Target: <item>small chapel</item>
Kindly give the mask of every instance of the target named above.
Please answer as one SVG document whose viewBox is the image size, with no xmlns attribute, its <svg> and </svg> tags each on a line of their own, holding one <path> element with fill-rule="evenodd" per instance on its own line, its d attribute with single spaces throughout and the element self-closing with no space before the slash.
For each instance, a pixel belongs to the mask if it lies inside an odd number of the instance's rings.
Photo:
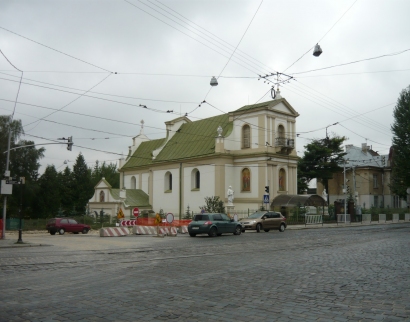
<svg viewBox="0 0 410 322">
<path fill-rule="evenodd" d="M 140 134 L 134 137 L 126 158 L 120 159 L 119 167 L 121 191 L 110 191 L 109 183 L 102 180 L 95 188 L 95 195 L 90 201 L 90 205 L 102 207 L 102 195 L 116 205 L 112 208 L 113 216 L 120 207 L 126 215 L 131 213 L 133 207 L 173 213 L 178 218 L 188 207 L 194 211 L 200 211 L 200 207 L 205 204 L 205 197 L 219 196 L 225 204 L 230 204 L 235 210 L 258 209 L 268 197 L 270 203 L 276 196 L 283 194 L 297 194 L 297 156 L 295 144 L 296 138 L 296 119 L 299 115 L 286 99 L 278 92 L 274 100 L 252 105 L 247 105 L 227 113 L 195 121 L 183 116 L 165 122 L 166 134 L 164 138 L 151 140 L 145 135 L 142 120 Z M 137 199 L 130 197 L 139 195 Z M 138 200 L 144 204 L 138 205 Z"/>
</svg>

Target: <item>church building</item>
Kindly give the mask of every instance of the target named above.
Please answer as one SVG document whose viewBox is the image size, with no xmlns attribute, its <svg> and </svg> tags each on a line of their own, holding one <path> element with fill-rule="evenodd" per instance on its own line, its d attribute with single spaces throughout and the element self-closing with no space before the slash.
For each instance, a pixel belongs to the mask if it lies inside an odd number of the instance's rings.
<svg viewBox="0 0 410 322">
<path fill-rule="evenodd" d="M 279 92 L 274 100 L 252 105 L 247 105 L 228 113 L 192 122 L 187 116 L 182 116 L 166 122 L 166 138 L 151 140 L 144 134 L 142 121 L 140 134 L 133 138 L 133 143 L 126 158 L 120 160 L 119 168 L 120 176 L 120 185 L 124 194 L 122 200 L 117 191 L 109 196 L 113 202 L 117 195 L 117 208 L 121 207 L 126 216 L 132 212 L 132 207 L 138 207 L 122 201 L 130 194 L 137 194 L 145 201 L 144 209 L 150 208 L 156 212 L 162 211 L 174 213 L 175 219 L 181 218 L 188 208 L 192 211 L 199 212 L 201 207 L 205 205 L 205 197 L 219 196 L 227 206 L 229 189 L 234 210 L 258 209 L 266 202 L 281 194 L 297 194 L 297 156 L 295 147 L 296 131 L 296 119 L 299 115 Z M 103 181 L 95 187 L 95 194 L 90 204 L 96 203 L 103 189 L 105 194 L 109 194 L 109 187 Z M 98 207 L 104 206 L 99 202 Z"/>
</svg>

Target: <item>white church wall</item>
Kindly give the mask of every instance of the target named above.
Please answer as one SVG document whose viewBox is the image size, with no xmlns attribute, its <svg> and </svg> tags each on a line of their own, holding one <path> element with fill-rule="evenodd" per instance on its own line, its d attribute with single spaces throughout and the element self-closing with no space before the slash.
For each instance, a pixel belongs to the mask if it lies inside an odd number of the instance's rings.
<svg viewBox="0 0 410 322">
<path fill-rule="evenodd" d="M 140 189 L 139 186 L 139 175 L 137 174 L 128 174 L 124 175 L 124 185 L 126 189 Z M 133 180 L 133 176 L 135 179 L 135 187 L 133 187 L 133 183 L 132 183 L 134 179 Z"/>
<path fill-rule="evenodd" d="M 154 195 L 153 202 L 153 211 L 159 212 L 161 208 L 166 213 L 170 212 L 174 214 L 179 214 L 179 169 L 166 169 L 164 170 L 159 170 L 153 171 L 153 191 Z M 166 188 L 166 180 L 165 176 L 168 171 L 172 174 L 172 190 L 168 189 L 168 183 Z"/>
<path fill-rule="evenodd" d="M 141 175 L 141 186 L 140 190 L 141 188 L 145 193 L 149 194 L 149 182 L 148 184 L 149 180 L 149 173 L 144 173 L 142 174 Z"/>
<path fill-rule="evenodd" d="M 248 116 L 243 119 L 240 118 L 234 121 L 233 129 L 230 135 L 224 140 L 225 149 L 230 150 L 242 150 L 242 127 L 246 124 L 250 125 L 251 131 L 251 144 L 250 148 L 259 147 L 254 143 L 258 143 L 258 115 L 254 116 Z"/>
<path fill-rule="evenodd" d="M 202 165 L 204 166 L 188 167 L 184 168 L 184 196 L 183 201 L 182 210 L 185 214 L 188 204 L 192 212 L 196 213 L 200 211 L 199 207 L 205 205 L 205 197 L 210 197 L 215 195 L 215 166 L 211 165 Z M 200 173 L 200 186 L 199 190 L 193 189 L 192 178 L 192 172 L 194 169 L 198 169 Z"/>
</svg>

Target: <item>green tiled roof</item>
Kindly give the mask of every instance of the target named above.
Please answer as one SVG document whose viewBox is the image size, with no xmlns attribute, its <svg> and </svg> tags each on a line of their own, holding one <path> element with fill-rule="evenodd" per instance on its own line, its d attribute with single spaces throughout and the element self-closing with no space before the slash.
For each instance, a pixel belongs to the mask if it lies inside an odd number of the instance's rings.
<svg viewBox="0 0 410 322">
<path fill-rule="evenodd" d="M 143 190 L 137 189 L 126 189 L 126 195 L 125 204 L 129 206 L 136 207 L 152 207 L 149 203 L 149 197 Z M 114 199 L 118 200 L 120 199 L 119 194 L 121 189 L 111 189 L 111 195 L 112 195 Z"/>
<path fill-rule="evenodd" d="M 150 141 L 142 142 L 133 155 L 128 161 L 122 168 L 126 168 L 142 166 L 151 164 L 153 163 L 152 156 L 152 151 L 153 151 L 161 146 L 165 143 L 166 139 L 164 138 L 162 139 L 152 140 Z"/>
<path fill-rule="evenodd" d="M 215 139 L 217 135 L 217 129 L 219 125 L 223 128 L 222 136 L 226 136 L 232 132 L 233 123 L 229 122 L 227 114 L 217 116 L 193 122 L 184 124 L 180 127 L 180 131 L 176 133 L 167 143 L 166 145 L 156 158 L 156 161 L 162 161 L 210 155 L 215 153 Z"/>
<path fill-rule="evenodd" d="M 223 129 L 222 136 L 227 136 L 232 132 L 233 122 L 229 122 L 228 114 L 225 114 L 217 116 L 193 122 L 185 123 L 179 129 L 167 143 L 165 138 L 146 142 L 142 142 L 122 169 L 150 165 L 154 163 L 172 160 L 210 155 L 215 154 L 215 139 L 217 135 L 217 129 L 220 125 Z M 160 148 L 166 141 L 166 144 L 157 156 L 155 160 L 152 159 L 152 152 L 156 149 Z"/>
</svg>

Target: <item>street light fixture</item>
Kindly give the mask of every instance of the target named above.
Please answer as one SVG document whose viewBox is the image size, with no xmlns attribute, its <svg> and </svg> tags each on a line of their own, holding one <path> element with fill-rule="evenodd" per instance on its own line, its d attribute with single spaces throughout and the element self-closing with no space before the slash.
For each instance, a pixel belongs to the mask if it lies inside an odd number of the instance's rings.
<svg viewBox="0 0 410 322">
<path fill-rule="evenodd" d="M 337 125 L 339 122 L 336 122 L 336 123 L 326 126 L 326 139 L 328 139 L 327 128 L 331 126 Z"/>
</svg>

